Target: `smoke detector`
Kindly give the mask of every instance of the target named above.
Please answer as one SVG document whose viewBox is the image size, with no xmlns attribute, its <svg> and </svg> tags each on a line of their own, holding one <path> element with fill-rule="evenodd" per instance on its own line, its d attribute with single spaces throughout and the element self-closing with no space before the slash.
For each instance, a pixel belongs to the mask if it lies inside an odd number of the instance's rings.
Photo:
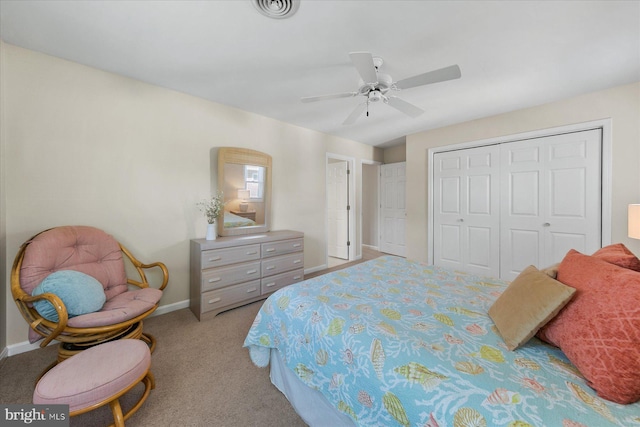
<svg viewBox="0 0 640 427">
<path fill-rule="evenodd" d="M 268 17 L 276 19 L 283 19 L 292 16 L 298 9 L 300 0 L 252 0 L 252 2 L 259 12 Z"/>
</svg>

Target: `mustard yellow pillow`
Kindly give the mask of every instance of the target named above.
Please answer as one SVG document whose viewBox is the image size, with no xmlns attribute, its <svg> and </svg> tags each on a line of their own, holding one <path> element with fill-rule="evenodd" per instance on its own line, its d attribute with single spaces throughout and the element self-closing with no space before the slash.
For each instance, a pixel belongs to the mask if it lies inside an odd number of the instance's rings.
<svg viewBox="0 0 640 427">
<path fill-rule="evenodd" d="M 576 290 L 561 283 L 542 272 L 532 265 L 523 270 L 510 284 L 489 309 L 488 314 L 494 322 L 509 350 L 514 350 L 528 341 L 537 331 L 554 317 L 571 299 Z"/>
</svg>

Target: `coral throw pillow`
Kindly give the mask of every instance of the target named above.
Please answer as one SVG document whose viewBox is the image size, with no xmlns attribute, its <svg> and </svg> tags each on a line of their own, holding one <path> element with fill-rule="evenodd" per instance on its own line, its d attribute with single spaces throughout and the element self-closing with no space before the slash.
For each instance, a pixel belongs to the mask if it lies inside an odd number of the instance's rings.
<svg viewBox="0 0 640 427">
<path fill-rule="evenodd" d="M 640 260 L 630 251 L 622 243 L 618 243 L 604 247 L 594 253 L 593 256 L 621 267 L 634 270 L 640 272 Z"/>
<path fill-rule="evenodd" d="M 584 376 L 588 383 L 602 398 L 623 404 L 633 403 L 640 400 L 640 273 L 635 271 L 612 264 L 597 257 L 584 255 L 571 249 L 559 266 L 557 280 L 577 290 L 574 297 L 557 316 L 539 331 L 538 337 L 549 343 L 559 347 Z"/>
</svg>

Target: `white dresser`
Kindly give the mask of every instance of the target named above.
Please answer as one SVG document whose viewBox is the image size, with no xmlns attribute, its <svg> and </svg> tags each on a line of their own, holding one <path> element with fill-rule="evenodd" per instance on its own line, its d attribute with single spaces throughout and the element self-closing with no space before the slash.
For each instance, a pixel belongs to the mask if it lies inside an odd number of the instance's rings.
<svg viewBox="0 0 640 427">
<path fill-rule="evenodd" d="M 304 279 L 304 253 L 303 232 L 283 230 L 252 235 L 221 237 L 212 241 L 201 239 L 192 239 L 190 249 L 190 308 L 198 319 L 213 317 L 223 311 L 263 299 L 278 289 Z"/>
</svg>

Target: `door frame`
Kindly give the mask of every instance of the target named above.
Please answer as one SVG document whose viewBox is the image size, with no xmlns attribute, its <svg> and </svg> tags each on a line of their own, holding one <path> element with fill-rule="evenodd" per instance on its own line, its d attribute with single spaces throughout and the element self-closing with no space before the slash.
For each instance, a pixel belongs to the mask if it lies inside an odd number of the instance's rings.
<svg viewBox="0 0 640 427">
<path fill-rule="evenodd" d="M 349 171 L 347 182 L 348 182 L 348 200 L 350 208 L 348 215 L 348 237 L 350 244 L 348 248 L 348 261 L 355 260 L 356 245 L 355 232 L 356 227 L 355 214 L 356 209 L 355 196 L 356 191 L 355 188 L 355 158 L 327 152 L 325 162 L 325 249 L 325 264 L 328 265 L 328 251 L 329 231 L 327 210 L 328 204 L 328 169 L 330 160 L 346 161 L 348 163 Z"/>
<path fill-rule="evenodd" d="M 427 263 L 433 264 L 434 243 L 433 234 L 434 227 L 433 192 L 434 154 L 444 152 L 484 146 L 507 143 L 536 138 L 596 129 L 601 129 L 602 137 L 601 178 L 602 182 L 601 206 L 602 233 L 601 238 L 603 247 L 611 243 L 612 199 L 612 156 L 611 147 L 612 121 L 610 118 L 525 132 L 486 139 L 436 147 L 428 149 L 427 200 L 428 204 L 427 213 Z"/>
</svg>

